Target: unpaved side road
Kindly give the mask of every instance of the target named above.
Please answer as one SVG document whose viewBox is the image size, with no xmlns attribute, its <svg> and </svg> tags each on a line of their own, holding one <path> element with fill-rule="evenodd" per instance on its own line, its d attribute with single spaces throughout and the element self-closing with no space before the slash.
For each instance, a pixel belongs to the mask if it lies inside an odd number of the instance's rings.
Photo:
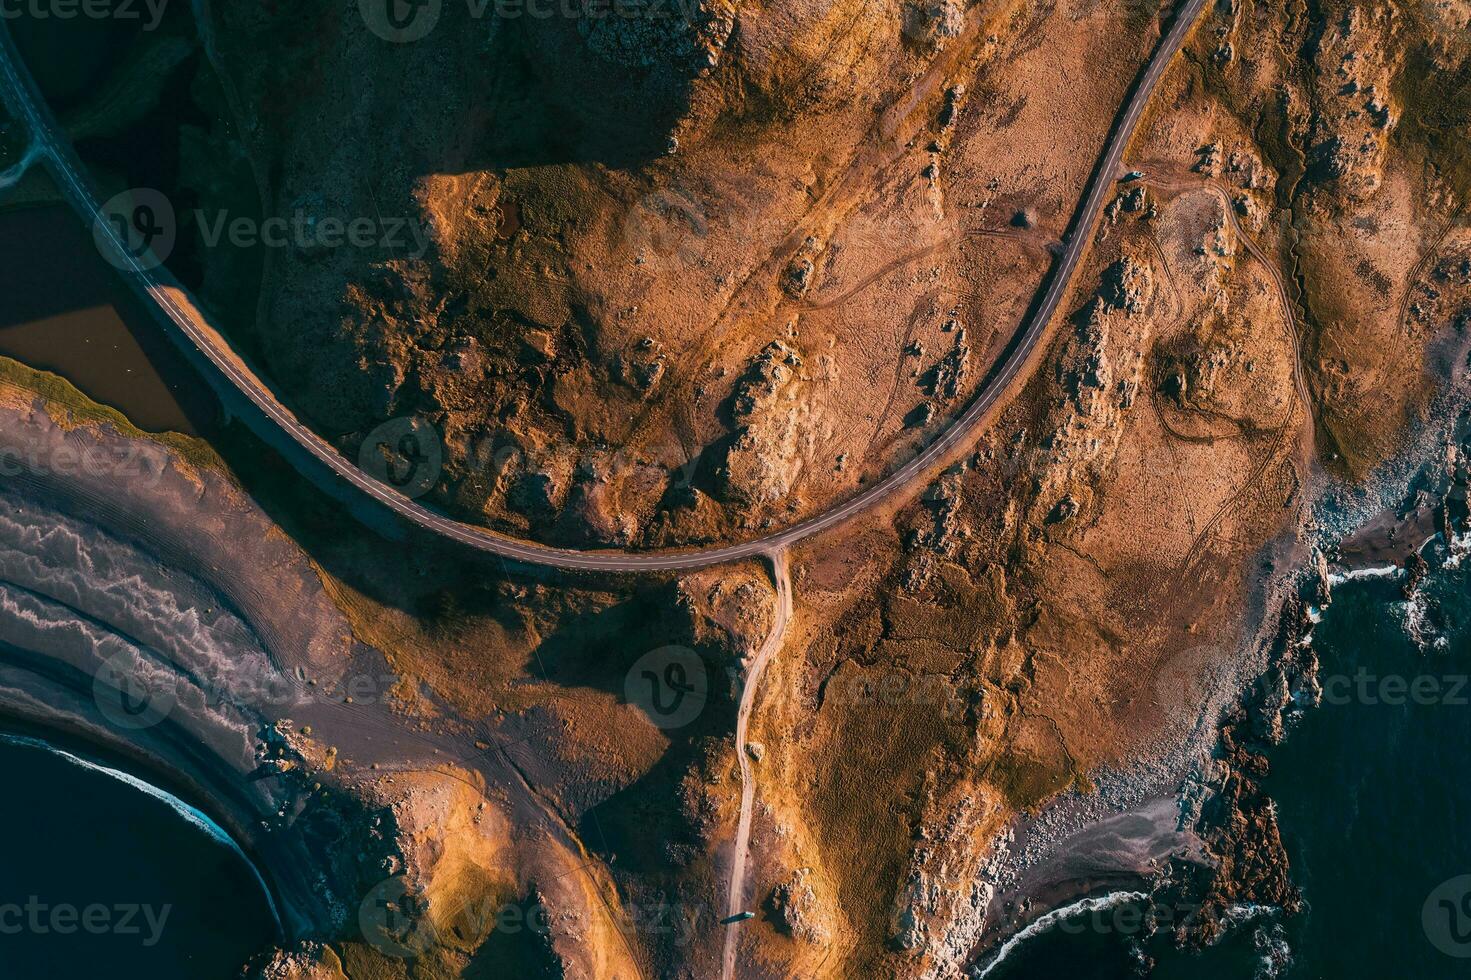
<svg viewBox="0 0 1471 980">
<path fill-rule="evenodd" d="M 755 784 L 750 755 L 746 748 L 749 719 L 761 676 L 771 657 L 781 649 L 792 613 L 793 602 L 787 552 L 781 549 L 769 555 L 777 599 L 774 621 L 768 637 L 752 661 L 744 682 L 738 711 L 735 735 L 735 744 L 742 782 L 741 806 L 733 852 L 726 915 L 735 915 L 744 909 L 744 875 L 754 802 Z M 722 979 L 729 980 L 734 974 L 739 923 L 725 926 Z"/>
</svg>

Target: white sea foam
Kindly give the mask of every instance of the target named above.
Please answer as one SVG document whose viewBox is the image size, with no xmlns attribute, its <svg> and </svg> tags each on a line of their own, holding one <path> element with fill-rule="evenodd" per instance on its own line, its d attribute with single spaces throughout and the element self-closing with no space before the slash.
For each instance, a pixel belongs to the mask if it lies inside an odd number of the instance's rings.
<svg viewBox="0 0 1471 980">
<path fill-rule="evenodd" d="M 1259 954 L 1259 959 L 1254 975 L 1254 980 L 1276 980 L 1288 974 L 1294 964 L 1293 952 L 1281 924 L 1272 924 L 1271 929 L 1259 928 L 1254 938 L 1254 944 Z"/>
<path fill-rule="evenodd" d="M 1460 534 L 1453 535 L 1447 546 L 1447 555 L 1443 563 L 1443 567 L 1449 569 L 1455 569 L 1459 568 L 1467 554 L 1471 552 L 1471 531 Z"/>
<path fill-rule="evenodd" d="M 1228 907 L 1222 916 L 1222 923 L 1225 927 L 1222 933 L 1241 927 L 1258 919 L 1275 915 L 1279 910 L 1276 906 L 1253 903 L 1237 903 Z"/>
<path fill-rule="evenodd" d="M 166 804 L 187 822 L 236 854 L 251 871 L 261 889 L 276 925 L 281 929 L 281 921 L 272 893 L 255 865 L 235 840 L 204 812 L 167 792 L 129 773 L 90 761 L 35 738 L 0 733 L 0 741 L 39 749 L 55 755 L 80 768 L 105 775 Z"/>
<path fill-rule="evenodd" d="M 1019 945 L 1077 914 L 1105 910 L 1130 901 L 1141 901 L 1149 898 L 1145 892 L 1123 891 L 1096 897 L 1090 897 L 1046 913 L 1004 943 L 985 967 L 971 972 L 973 980 L 982 980 L 997 968 Z"/>
<path fill-rule="evenodd" d="M 1328 577 L 1328 584 L 1330 588 L 1335 588 L 1348 582 L 1361 580 L 1396 579 L 1404 577 L 1406 573 L 1402 566 L 1390 565 L 1357 569 L 1351 571 L 1330 573 Z"/>
<path fill-rule="evenodd" d="M 1406 635 L 1423 651 L 1431 649 L 1443 651 L 1449 648 L 1449 639 L 1438 632 L 1437 626 L 1431 615 L 1431 601 L 1423 587 L 1416 587 L 1403 605 L 1404 617 L 1403 624 Z"/>
</svg>

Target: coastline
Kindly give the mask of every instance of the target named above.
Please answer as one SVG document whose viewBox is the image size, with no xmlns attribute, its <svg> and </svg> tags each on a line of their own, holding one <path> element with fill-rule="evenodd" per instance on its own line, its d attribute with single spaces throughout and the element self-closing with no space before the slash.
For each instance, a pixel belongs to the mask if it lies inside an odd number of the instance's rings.
<svg viewBox="0 0 1471 980">
<path fill-rule="evenodd" d="M 1366 578 L 1402 579 L 1408 597 L 1424 572 L 1423 552 L 1437 541 L 1449 542 L 1450 561 L 1458 561 L 1456 523 L 1467 526 L 1467 482 L 1471 475 L 1471 423 L 1464 414 L 1471 401 L 1466 368 L 1453 367 L 1423 417 L 1408 424 L 1398 450 L 1359 485 L 1343 484 L 1315 467 L 1302 489 L 1311 496 L 1307 519 L 1271 541 L 1259 556 L 1271 570 L 1249 593 L 1244 619 L 1257 624 L 1239 660 L 1222 666 L 1193 727 L 1182 736 L 1157 740 L 1156 749 L 1127 768 L 1095 773 L 1096 791 L 1087 797 L 1071 789 L 1033 816 L 1018 816 L 1001 837 L 982 878 L 993 891 L 981 935 L 964 964 L 972 977 L 988 975 L 1025 940 L 1049 931 L 1045 926 L 1097 904 L 1132 895 L 1158 896 L 1182 887 L 1190 869 L 1219 869 L 1203 839 L 1225 831 L 1226 812 L 1207 813 L 1231 770 L 1216 759 L 1234 724 L 1243 724 L 1262 736 L 1247 751 L 1268 750 L 1289 734 L 1294 716 L 1315 706 L 1317 662 L 1311 651 L 1311 633 L 1338 584 Z M 1110 825 L 1125 820 L 1147 827 L 1165 803 L 1176 809 L 1176 823 L 1153 822 L 1154 831 L 1100 862 L 1091 846 Z M 1291 882 L 1284 855 L 1274 872 L 1278 882 Z M 1173 859 L 1144 864 L 1136 858 L 1149 853 Z M 1463 366 L 1464 355 L 1446 361 Z"/>
<path fill-rule="evenodd" d="M 118 432 L 110 422 L 82 422 L 31 392 L 0 386 L 0 442 L 30 461 L 0 489 L 0 615 L 11 625 L 0 651 L 0 715 L 6 728 L 139 780 L 198 810 L 240 849 L 266 885 L 286 939 L 340 933 L 365 879 L 382 873 L 324 851 L 306 810 L 363 823 L 368 804 L 334 789 L 352 779 L 352 768 L 322 765 L 335 750 L 300 735 L 314 722 L 368 764 L 377 759 L 373 735 L 390 728 L 387 703 L 354 705 L 350 716 L 303 677 L 320 678 L 329 691 L 353 671 L 386 677 L 381 655 L 357 643 L 305 556 L 239 490 L 228 473 L 186 464 L 177 446 Z M 366 863 L 377 863 L 388 845 L 362 848 Z M 94 467 L 60 465 L 77 458 L 108 462 Z"/>
<path fill-rule="evenodd" d="M 185 821 L 237 856 L 250 871 L 258 883 L 278 932 L 278 939 L 284 938 L 284 929 L 272 890 L 265 880 L 255 859 L 245 851 L 233 836 L 202 810 L 170 792 L 128 771 L 89 759 L 59 746 L 43 738 L 0 732 L 0 743 L 21 746 L 48 753 L 84 770 L 104 775 L 165 804 Z"/>
<path fill-rule="evenodd" d="M 204 813 L 236 841 L 267 883 L 283 924 L 283 943 L 247 966 L 252 976 L 285 976 L 305 962 L 332 962 L 335 947 L 352 946 L 354 956 L 387 962 L 415 954 L 404 943 L 437 937 L 461 915 L 479 929 L 494 924 L 502 903 L 519 895 L 568 912 L 549 921 L 547 934 L 506 939 L 547 942 L 561 962 L 596 976 L 612 962 L 632 976 L 641 972 L 622 932 L 616 893 L 589 865 L 572 828 L 506 748 L 525 738 L 508 718 L 474 719 L 433 698 L 357 634 L 329 586 L 331 579 L 227 471 L 190 452 L 192 443 L 165 442 L 88 412 L 82 395 L 76 407 L 8 381 L 0 384 L 0 449 L 19 449 L 20 471 L 0 485 L 0 620 L 8 627 L 0 652 L 0 725 L 17 726 L 84 757 L 117 759 L 113 767 L 166 790 Z M 541 842 L 508 864 L 505 842 L 514 829 Z M 586 943 L 587 928 L 608 929 L 615 947 Z M 403 544 L 374 545 L 380 561 L 401 559 Z M 383 895 L 408 912 L 384 923 Z"/>
</svg>

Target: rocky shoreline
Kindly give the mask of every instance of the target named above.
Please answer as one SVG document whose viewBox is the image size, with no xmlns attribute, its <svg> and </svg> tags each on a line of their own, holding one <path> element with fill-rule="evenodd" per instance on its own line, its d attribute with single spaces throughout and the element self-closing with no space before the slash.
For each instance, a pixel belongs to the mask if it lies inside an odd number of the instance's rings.
<svg viewBox="0 0 1471 980">
<path fill-rule="evenodd" d="M 339 935 L 352 928 L 362 891 L 413 864 L 397 808 L 374 786 L 378 761 L 409 771 L 416 764 L 492 769 L 485 759 L 464 758 L 463 738 L 402 739 L 403 723 L 386 693 L 397 681 L 379 653 L 356 642 L 305 556 L 223 474 L 180 465 L 174 450 L 101 425 L 60 425 L 40 400 L 7 387 L 0 403 L 0 438 L 53 463 L 90 446 L 101 448 L 99 459 L 129 460 L 147 480 L 147 492 L 128 493 L 118 473 L 52 472 L 33 466 L 7 483 L 4 504 L 26 513 L 27 527 L 69 528 L 85 554 L 122 541 L 179 575 L 167 589 L 232 610 L 248 628 L 228 652 L 204 643 L 178 651 L 172 667 L 185 678 L 163 723 L 120 734 L 92 688 L 105 660 L 95 648 L 72 656 L 0 655 L 0 711 L 123 754 L 132 768 L 158 776 L 214 817 L 261 866 L 287 922 L 288 939 Z M 1283 537 L 1268 550 L 1274 573 L 1251 600 L 1264 638 L 1241 664 L 1225 666 L 1199 716 L 1184 720 L 1159 752 L 1124 771 L 1096 773 L 1096 793 L 1072 793 L 1012 828 L 1009 846 L 991 861 L 982 885 L 987 917 L 978 950 L 991 949 L 1050 911 L 1086 895 L 1132 888 L 1154 894 L 1186 889 L 1203 910 L 1188 941 L 1207 942 L 1232 922 L 1233 910 L 1245 902 L 1291 909 L 1297 897 L 1261 777 L 1293 714 L 1312 706 L 1316 664 L 1306 637 L 1336 578 L 1399 561 L 1411 588 L 1427 530 L 1454 538 L 1465 523 L 1466 454 L 1445 433 L 1467 428 L 1458 408 L 1443 415 L 1438 436 L 1416 440 L 1419 454 L 1394 463 L 1359 499 L 1381 501 L 1410 486 L 1408 498 L 1375 513 L 1361 504 L 1349 528 L 1339 500 L 1327 497 L 1306 536 Z M 40 567 L 7 567 L 0 582 L 61 595 L 42 546 Z M 352 677 L 377 677 L 380 699 L 342 696 Z M 225 652 L 251 666 L 244 674 L 224 675 L 210 657 Z M 146 633 L 131 610 L 108 606 L 104 617 Z M 299 601 L 281 602 L 282 582 L 291 583 Z M 258 582 L 249 569 L 269 569 L 270 582 Z M 79 607 L 102 600 L 68 597 Z M 272 970 L 290 966 L 277 954 Z"/>
<path fill-rule="evenodd" d="M 1215 942 L 1240 919 L 1242 908 L 1274 908 L 1291 915 L 1302 909 L 1271 801 L 1261 788 L 1274 747 L 1288 737 L 1294 721 L 1319 704 L 1318 661 L 1312 646 L 1312 629 L 1330 602 L 1333 586 L 1359 577 L 1393 576 L 1409 599 L 1430 567 L 1422 553 L 1434 542 L 1441 542 L 1453 562 L 1468 549 L 1468 484 L 1471 480 L 1471 408 L 1461 371 L 1455 371 L 1452 384 L 1437 397 L 1426 420 L 1412 426 L 1404 451 L 1358 488 L 1331 486 L 1319 476 L 1313 517 L 1292 540 L 1280 540 L 1268 549 L 1269 566 L 1279 570 L 1265 579 L 1256 600 L 1263 611 L 1252 654 L 1236 668 L 1236 681 L 1223 680 L 1194 730 L 1128 770 L 1098 773 L 1096 794 L 1067 793 L 1037 814 L 1016 819 L 982 874 L 987 903 L 984 930 L 967 963 L 974 976 L 994 968 L 996 949 L 1050 913 L 1112 893 L 1138 892 L 1168 907 L 1191 907 L 1190 921 L 1173 929 L 1178 944 L 1201 947 Z M 1138 830 L 1130 848 L 1096 848 L 1109 827 L 1129 822 Z"/>
</svg>

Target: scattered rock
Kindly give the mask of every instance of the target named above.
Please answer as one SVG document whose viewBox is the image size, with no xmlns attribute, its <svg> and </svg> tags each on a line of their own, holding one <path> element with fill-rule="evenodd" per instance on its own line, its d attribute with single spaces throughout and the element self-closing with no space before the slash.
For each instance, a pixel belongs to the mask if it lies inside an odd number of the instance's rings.
<svg viewBox="0 0 1471 980">
<path fill-rule="evenodd" d="M 1047 524 L 1060 524 L 1066 522 L 1076 515 L 1079 509 L 1079 503 L 1070 495 L 1065 495 L 1051 510 L 1046 519 Z"/>
<path fill-rule="evenodd" d="M 827 942 L 829 931 L 824 923 L 818 899 L 811 883 L 812 877 L 810 869 L 802 868 L 796 870 L 789 879 L 773 888 L 767 900 L 767 906 L 774 923 L 779 930 L 801 941 L 816 944 Z"/>
<path fill-rule="evenodd" d="M 1111 264 L 1103 273 L 1100 296 L 1108 309 L 1123 310 L 1130 314 L 1142 313 L 1154 295 L 1153 277 L 1149 266 L 1126 256 Z"/>
</svg>

